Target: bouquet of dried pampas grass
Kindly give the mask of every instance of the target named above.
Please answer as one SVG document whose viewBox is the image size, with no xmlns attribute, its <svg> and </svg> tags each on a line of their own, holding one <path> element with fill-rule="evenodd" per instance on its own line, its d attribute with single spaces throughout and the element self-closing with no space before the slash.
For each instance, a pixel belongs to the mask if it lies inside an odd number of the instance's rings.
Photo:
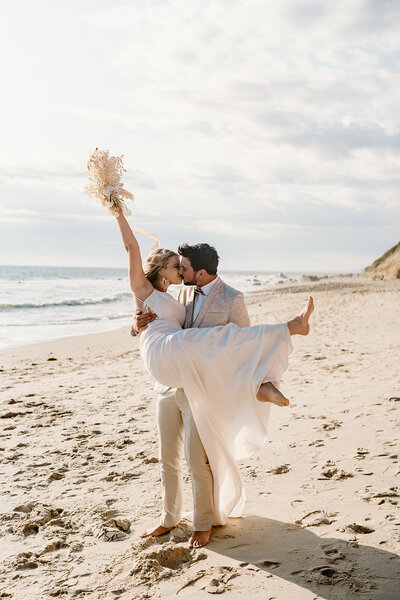
<svg viewBox="0 0 400 600">
<path fill-rule="evenodd" d="M 123 164 L 123 155 L 119 156 L 110 156 L 109 151 L 103 151 L 96 148 L 89 158 L 87 165 L 87 173 L 90 181 L 85 188 L 85 192 L 89 195 L 96 197 L 104 207 L 106 207 L 113 216 L 118 216 L 120 209 L 126 217 L 131 214 L 124 201 L 126 199 L 134 200 L 133 194 L 126 190 L 121 179 L 122 173 L 126 171 Z"/>
<path fill-rule="evenodd" d="M 110 156 L 109 151 L 104 151 L 97 148 L 90 156 L 87 165 L 87 173 L 89 177 L 89 182 L 85 188 L 85 192 L 89 195 L 96 197 L 105 208 L 114 216 L 118 216 L 120 211 L 127 217 L 131 214 L 124 201 L 126 199 L 134 200 L 133 194 L 126 190 L 121 179 L 122 173 L 126 171 L 123 164 L 123 155 L 119 156 Z M 137 227 L 131 226 L 132 231 L 155 240 L 152 250 L 157 249 L 160 245 L 159 239 L 156 235 Z"/>
</svg>

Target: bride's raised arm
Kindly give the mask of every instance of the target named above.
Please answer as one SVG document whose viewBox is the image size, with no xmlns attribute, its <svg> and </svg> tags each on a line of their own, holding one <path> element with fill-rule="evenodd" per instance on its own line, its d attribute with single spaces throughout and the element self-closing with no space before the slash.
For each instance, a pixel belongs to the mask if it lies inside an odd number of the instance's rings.
<svg viewBox="0 0 400 600">
<path fill-rule="evenodd" d="M 135 297 L 144 300 L 151 294 L 154 288 L 145 276 L 142 265 L 142 259 L 139 245 L 134 235 L 130 226 L 121 210 L 119 210 L 116 219 L 118 223 L 124 245 L 129 257 L 129 269 L 130 287 Z"/>
</svg>

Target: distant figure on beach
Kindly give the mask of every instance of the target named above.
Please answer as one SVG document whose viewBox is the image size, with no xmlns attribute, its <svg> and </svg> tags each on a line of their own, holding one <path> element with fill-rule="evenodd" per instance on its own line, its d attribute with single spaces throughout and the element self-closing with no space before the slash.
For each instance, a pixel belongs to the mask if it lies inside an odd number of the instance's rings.
<svg viewBox="0 0 400 600">
<path fill-rule="evenodd" d="M 162 386 L 158 406 L 158 416 L 163 492 L 163 511 L 160 525 L 142 536 L 158 536 L 172 529 L 181 519 L 181 473 L 179 452 L 182 441 L 181 420 L 186 425 L 185 448 L 194 490 L 194 533 L 188 545 L 195 548 L 208 544 L 213 525 L 225 525 L 229 516 L 238 517 L 243 514 L 245 497 L 237 461 L 251 455 L 262 447 L 266 439 L 270 403 L 285 407 L 290 403 L 278 389 L 281 377 L 288 365 L 288 357 L 292 349 L 290 336 L 309 334 L 309 319 L 314 308 L 312 296 L 298 316 L 284 324 L 248 326 L 249 320 L 242 295 L 222 282 L 217 275 L 218 257 L 216 251 L 207 245 L 203 246 L 203 263 L 197 261 L 199 247 L 180 246 L 181 261 L 177 252 L 159 248 L 150 254 L 143 265 L 139 245 L 122 211 L 118 209 L 117 220 L 124 245 L 128 253 L 130 285 L 138 308 L 144 312 L 150 309 L 156 316 L 140 334 L 140 350 L 146 369 Z M 182 283 L 182 279 L 186 284 L 194 286 L 180 291 L 180 303 L 167 292 L 169 285 Z"/>
</svg>

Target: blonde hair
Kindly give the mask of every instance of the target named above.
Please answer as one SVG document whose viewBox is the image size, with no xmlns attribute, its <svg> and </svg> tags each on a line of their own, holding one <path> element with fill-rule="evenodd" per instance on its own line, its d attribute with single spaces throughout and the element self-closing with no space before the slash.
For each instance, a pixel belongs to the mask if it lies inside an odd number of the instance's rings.
<svg viewBox="0 0 400 600">
<path fill-rule="evenodd" d="M 143 264 L 143 269 L 145 276 L 156 289 L 159 289 L 160 284 L 159 279 L 160 271 L 167 266 L 169 259 L 179 254 L 171 250 L 163 248 L 158 248 L 150 253 L 146 259 Z"/>
</svg>

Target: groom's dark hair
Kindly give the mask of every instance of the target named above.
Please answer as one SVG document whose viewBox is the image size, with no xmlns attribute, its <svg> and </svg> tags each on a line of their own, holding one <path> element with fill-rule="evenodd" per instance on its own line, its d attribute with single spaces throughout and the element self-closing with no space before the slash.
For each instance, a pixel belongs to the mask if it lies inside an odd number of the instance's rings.
<svg viewBox="0 0 400 600">
<path fill-rule="evenodd" d="M 178 248 L 178 253 L 183 256 L 189 259 L 192 267 L 195 272 L 203 269 L 210 275 L 215 275 L 217 272 L 219 257 L 215 248 L 206 243 L 201 243 L 193 245 L 189 245 L 188 243 L 183 243 Z"/>
</svg>

